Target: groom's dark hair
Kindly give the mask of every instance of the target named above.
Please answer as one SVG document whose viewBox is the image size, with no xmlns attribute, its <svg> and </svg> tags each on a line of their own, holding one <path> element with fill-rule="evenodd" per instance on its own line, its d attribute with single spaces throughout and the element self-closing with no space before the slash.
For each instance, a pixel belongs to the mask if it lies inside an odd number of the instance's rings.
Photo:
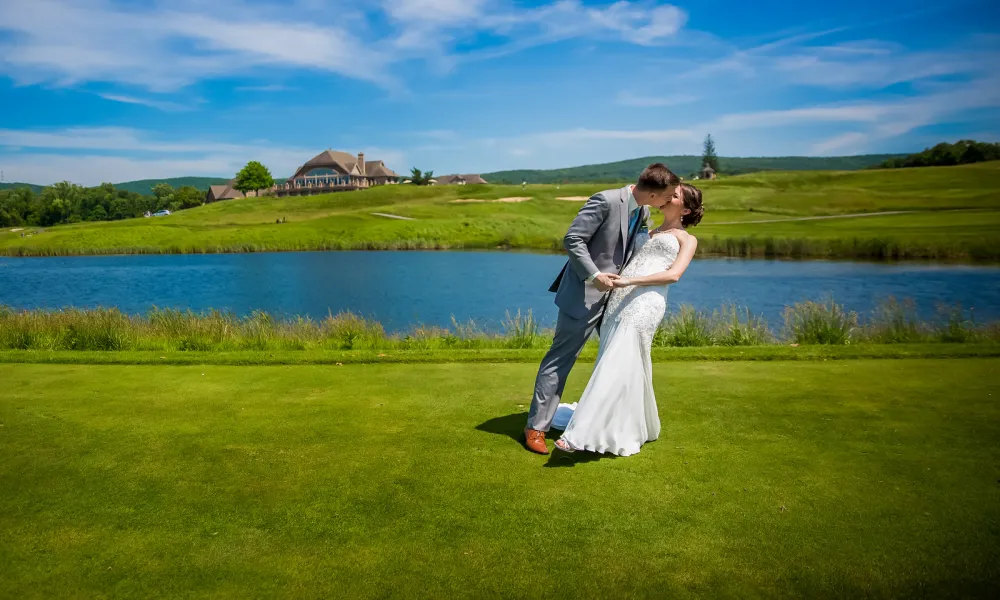
<svg viewBox="0 0 1000 600">
<path fill-rule="evenodd" d="M 636 187 L 644 191 L 658 192 L 680 184 L 680 179 L 667 166 L 662 163 L 654 163 L 646 167 L 639 176 Z"/>
</svg>

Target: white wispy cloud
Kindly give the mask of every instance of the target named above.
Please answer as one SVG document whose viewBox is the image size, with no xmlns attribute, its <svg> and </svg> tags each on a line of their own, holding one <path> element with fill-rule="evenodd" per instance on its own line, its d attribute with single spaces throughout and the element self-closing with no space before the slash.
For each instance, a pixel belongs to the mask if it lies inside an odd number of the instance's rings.
<svg viewBox="0 0 1000 600">
<path fill-rule="evenodd" d="M 986 78 L 958 86 L 942 86 L 927 94 L 916 96 L 894 96 L 877 99 L 776 110 L 734 112 L 697 122 L 685 120 L 683 126 L 666 129 L 615 129 L 579 128 L 475 139 L 464 137 L 438 139 L 436 144 L 419 147 L 420 151 L 439 156 L 488 157 L 481 166 L 489 170 L 504 168 L 551 168 L 613 160 L 644 155 L 697 154 L 706 133 L 711 133 L 719 140 L 724 140 L 729 153 L 736 155 L 765 155 L 769 153 L 823 155 L 871 152 L 876 144 L 916 133 L 924 127 L 962 118 L 968 111 L 1000 109 L 1000 78 Z M 529 164 L 504 161 L 503 156 L 532 160 Z M 836 133 L 819 133 L 830 129 L 841 130 Z M 992 139 L 983 133 L 979 138 Z"/>
<path fill-rule="evenodd" d="M 234 89 L 239 92 L 276 92 L 289 91 L 293 88 L 280 84 L 268 84 L 270 85 L 248 86 L 238 86 Z"/>
<path fill-rule="evenodd" d="M 156 5 L 144 12 L 129 4 L 118 4 L 105 0 L 32 0 L 28 2 L 0 2 L 0 29 L 10 34 L 0 45 L 0 68 L 21 83 L 53 82 L 63 86 L 92 81 L 132 84 L 156 91 L 172 90 L 205 78 L 236 75 L 278 66 L 317 69 L 386 85 L 390 84 L 383 68 L 386 59 L 376 50 L 368 48 L 349 31 L 334 24 L 315 25 L 307 21 L 282 22 L 254 14 L 249 6 L 204 5 L 200 13 L 181 3 Z M 365 61 L 355 60 L 363 53 Z"/>
<path fill-rule="evenodd" d="M 912 83 L 951 77 L 976 78 L 996 72 L 1000 59 L 1000 40 L 983 35 L 952 47 L 914 51 L 900 44 L 868 39 L 852 40 L 829 44 L 813 43 L 849 28 L 844 27 L 811 33 L 799 34 L 745 48 L 733 48 L 719 56 L 692 64 L 678 73 L 678 80 L 716 84 L 738 75 L 744 85 L 752 85 L 755 80 L 767 85 L 791 86 L 795 85 L 836 89 L 871 90 L 883 89 L 901 83 Z"/>
<path fill-rule="evenodd" d="M 119 94 L 100 93 L 99 96 L 104 99 L 120 103 L 140 105 L 149 107 L 168 112 L 173 112 L 191 110 L 195 107 L 190 104 L 185 104 L 169 101 L 137 97 Z"/>
<path fill-rule="evenodd" d="M 43 184 L 66 180 L 85 185 L 94 185 L 107 181 L 116 182 L 134 179 L 191 175 L 230 177 L 250 160 L 259 160 L 267 166 L 276 177 L 289 176 L 298 167 L 317 153 L 318 149 L 276 145 L 263 140 L 249 141 L 237 144 L 203 139 L 165 140 L 154 132 L 126 128 L 110 127 L 85 128 L 81 127 L 46 131 L 30 130 L 0 129 L 0 161 L 8 179 Z M 403 169 L 407 163 L 407 153 L 396 149 L 370 146 L 357 149 L 364 152 L 369 159 L 383 160 L 390 168 Z"/>
<path fill-rule="evenodd" d="M 691 94 L 665 94 L 661 96 L 651 95 L 642 95 L 629 91 L 623 91 L 618 94 L 617 99 L 618 104 L 631 107 L 662 107 L 673 106 L 692 103 L 700 99 L 698 96 Z"/>
<path fill-rule="evenodd" d="M 911 52 L 899 46 L 876 43 L 855 43 L 800 49 L 791 54 L 774 58 L 771 64 L 775 72 L 784 76 L 784 80 L 794 83 L 824 87 L 841 88 L 884 88 L 898 83 L 911 82 L 938 77 L 975 74 L 988 69 L 990 64 L 1000 60 L 1000 53 L 957 51 Z"/>
<path fill-rule="evenodd" d="M 812 153 L 818 155 L 824 155 L 845 153 L 849 153 L 863 147 L 870 140 L 867 134 L 859 132 L 847 132 L 813 144 L 811 148 Z"/>
<path fill-rule="evenodd" d="M 171 91 L 204 79 L 242 75 L 278 68 L 306 69 L 329 72 L 396 90 L 401 84 L 388 67 L 419 57 L 449 65 L 457 61 L 456 43 L 485 32 L 505 37 L 507 50 L 577 37 L 613 34 L 632 44 L 651 44 L 676 34 L 685 23 L 686 13 L 671 5 L 623 0 L 601 7 L 585 6 L 577 0 L 561 0 L 535 8 L 524 8 L 503 0 L 386 0 L 374 6 L 347 2 L 299 2 L 291 18 L 280 4 L 230 0 L 208 3 L 156 0 L 149 5 L 103 0 L 32 0 L 28 2 L 0 1 L 0 31 L 8 34 L 0 43 L 0 70 L 22 84 L 47 83 L 73 85 L 85 82 L 111 82 L 138 86 L 155 91 Z M 390 23 L 390 32 L 372 25 L 373 10 Z"/>
</svg>

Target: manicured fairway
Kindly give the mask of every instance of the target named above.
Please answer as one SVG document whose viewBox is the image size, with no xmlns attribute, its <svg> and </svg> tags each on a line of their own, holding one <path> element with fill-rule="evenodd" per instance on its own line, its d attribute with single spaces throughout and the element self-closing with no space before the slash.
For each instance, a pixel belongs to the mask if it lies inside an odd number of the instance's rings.
<svg viewBox="0 0 1000 600">
<path fill-rule="evenodd" d="M 627 182 L 563 185 L 501 186 L 384 186 L 359 192 L 278 198 L 253 198 L 225 201 L 178 212 L 167 217 L 64 225 L 44 229 L 0 230 L 0 255 L 25 256 L 137 253 L 178 253 L 374 249 L 514 248 L 562 251 L 562 237 L 586 196 Z M 963 166 L 839 172 L 767 172 L 695 182 L 703 188 L 706 211 L 703 223 L 696 229 L 702 253 L 721 255 L 885 259 L 924 258 L 999 261 L 996 229 L 1000 223 L 1000 161 Z M 754 223 L 750 221 L 901 211 L 913 211 L 876 217 Z"/>
<path fill-rule="evenodd" d="M 632 458 L 542 457 L 525 452 L 518 442 L 535 368 L 534 364 L 461 364 L 320 366 L 0 365 L 0 596 L 12 598 L 113 597 L 388 597 L 479 598 L 708 597 L 997 597 L 1000 580 L 1000 359 L 944 359 L 655 363 L 655 379 L 664 435 Z M 581 365 L 566 391 L 569 400 L 580 396 L 589 369 Z"/>
</svg>

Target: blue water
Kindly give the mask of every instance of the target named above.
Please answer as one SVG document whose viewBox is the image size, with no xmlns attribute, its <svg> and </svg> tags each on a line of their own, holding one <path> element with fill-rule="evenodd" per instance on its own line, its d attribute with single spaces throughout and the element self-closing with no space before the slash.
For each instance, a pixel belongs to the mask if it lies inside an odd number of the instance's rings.
<svg viewBox="0 0 1000 600">
<path fill-rule="evenodd" d="M 416 324 L 449 326 L 452 316 L 461 321 L 472 319 L 485 326 L 498 326 L 506 311 L 531 310 L 546 326 L 554 323 L 557 312 L 547 288 L 566 260 L 560 255 L 490 252 L 327 252 L 36 258 L 0 258 L 0 303 L 18 308 L 117 307 L 127 312 L 144 312 L 153 306 L 195 309 L 229 309 L 242 314 L 258 309 L 281 315 L 307 315 L 317 319 L 346 309 L 378 319 L 390 330 L 404 330 Z M 668 295 L 672 307 L 685 303 L 711 310 L 729 302 L 746 306 L 778 327 L 783 306 L 802 300 L 832 297 L 848 308 L 866 314 L 882 297 L 913 298 L 924 316 L 933 317 L 940 302 L 974 308 L 977 321 L 1000 319 L 1000 267 L 942 265 L 772 261 L 729 259 L 697 259 Z"/>
</svg>

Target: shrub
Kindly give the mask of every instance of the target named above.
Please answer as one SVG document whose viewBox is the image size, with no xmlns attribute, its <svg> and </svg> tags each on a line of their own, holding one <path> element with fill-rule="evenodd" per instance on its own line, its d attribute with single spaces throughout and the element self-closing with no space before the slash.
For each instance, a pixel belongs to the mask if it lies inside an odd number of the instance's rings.
<svg viewBox="0 0 1000 600">
<path fill-rule="evenodd" d="M 925 340 L 927 336 L 927 329 L 920 321 L 917 314 L 915 303 L 911 300 L 897 301 L 893 296 L 883 300 L 873 312 L 871 319 L 859 333 L 860 338 L 866 341 L 877 343 L 913 343 Z"/>
<path fill-rule="evenodd" d="M 960 304 L 953 307 L 939 304 L 938 313 L 944 316 L 943 322 L 936 328 L 935 337 L 939 342 L 954 343 L 964 343 L 973 341 L 978 337 L 971 310 L 967 319 L 965 313 Z"/>
<path fill-rule="evenodd" d="M 734 306 L 724 306 L 721 310 L 713 313 L 713 320 L 717 322 L 717 340 L 719 344 L 727 346 L 742 346 L 763 345 L 772 343 L 774 338 L 763 316 L 753 316 L 747 307 L 741 311 Z"/>
<path fill-rule="evenodd" d="M 508 348 L 521 349 L 532 348 L 543 339 L 540 333 L 540 327 L 530 310 L 524 316 L 520 310 L 512 317 L 509 312 L 505 313 L 505 320 L 503 326 L 504 331 L 505 345 Z"/>
<path fill-rule="evenodd" d="M 824 303 L 808 301 L 796 304 L 791 307 L 786 307 L 784 313 L 786 338 L 790 341 L 799 344 L 818 344 L 841 345 L 850 343 L 851 334 L 857 326 L 857 315 L 853 312 L 845 312 L 841 306 L 830 300 Z"/>
<path fill-rule="evenodd" d="M 62 313 L 67 323 L 59 346 L 74 350 L 119 351 L 136 349 L 137 344 L 137 327 L 130 317 L 122 313 L 117 308 L 107 309 L 84 310 L 74 309 Z"/>
<path fill-rule="evenodd" d="M 706 346 L 713 345 L 716 341 L 712 319 L 704 312 L 695 310 L 692 306 L 682 305 L 678 313 L 670 316 L 658 329 L 653 341 L 656 346 Z"/>
<path fill-rule="evenodd" d="M 338 349 L 376 349 L 382 346 L 386 340 L 386 334 L 382 325 L 376 321 L 367 319 L 351 312 L 343 312 L 336 315 L 329 314 L 320 327 L 322 334 L 326 341 L 326 345 Z"/>
</svg>

